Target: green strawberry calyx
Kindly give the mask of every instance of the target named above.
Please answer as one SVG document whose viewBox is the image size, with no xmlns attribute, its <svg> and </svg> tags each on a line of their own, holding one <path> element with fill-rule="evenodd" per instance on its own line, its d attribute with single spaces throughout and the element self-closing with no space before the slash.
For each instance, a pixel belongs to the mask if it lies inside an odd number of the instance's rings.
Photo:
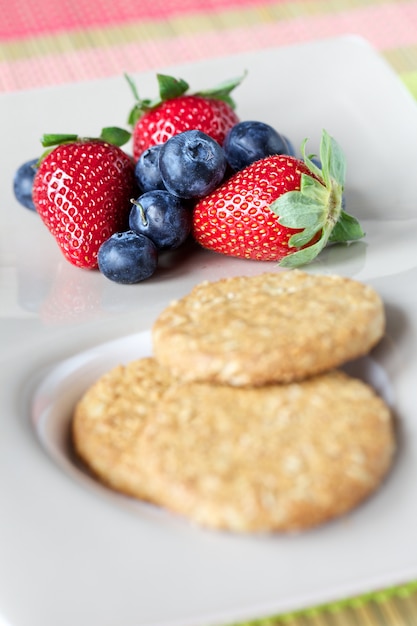
<svg viewBox="0 0 417 626">
<path fill-rule="evenodd" d="M 234 100 L 231 96 L 232 91 L 242 83 L 247 74 L 246 70 L 242 75 L 225 81 L 218 85 L 214 88 L 200 91 L 195 94 L 204 97 L 211 98 L 224 101 L 233 109 L 237 108 Z"/>
<path fill-rule="evenodd" d="M 44 134 L 41 138 L 41 144 L 46 150 L 39 159 L 38 164 L 56 147 L 62 145 L 77 142 L 96 141 L 98 140 L 120 147 L 127 143 L 131 137 L 131 133 L 123 128 L 115 127 L 106 127 L 101 130 L 100 136 L 96 138 L 82 137 L 76 134 Z"/>
<path fill-rule="evenodd" d="M 354 241 L 362 238 L 364 233 L 357 219 L 346 212 L 343 208 L 343 195 L 345 183 L 346 165 L 345 157 L 337 141 L 323 129 L 320 146 L 320 154 L 321 168 L 313 161 L 314 155 L 306 155 L 305 149 L 307 140 L 303 142 L 301 149 L 303 160 L 312 175 L 302 173 L 301 178 L 300 190 L 284 193 L 270 205 L 270 209 L 278 217 L 278 221 L 282 226 L 301 230 L 291 236 L 288 242 L 290 248 L 296 249 L 281 260 L 279 266 L 292 268 L 307 264 L 313 261 L 327 244 Z"/>
<path fill-rule="evenodd" d="M 189 93 L 189 84 L 184 80 L 180 78 L 176 78 L 165 74 L 157 73 L 156 75 L 159 91 L 159 95 L 154 99 L 141 99 L 136 85 L 132 78 L 126 73 L 125 76 L 134 98 L 135 103 L 129 114 L 127 122 L 132 128 L 141 117 L 150 110 L 155 108 L 164 102 Z M 225 102 L 234 109 L 236 104 L 231 96 L 231 92 L 240 84 L 246 75 L 246 71 L 242 76 L 230 79 L 213 88 L 192 93 L 192 95 L 221 100 Z"/>
</svg>

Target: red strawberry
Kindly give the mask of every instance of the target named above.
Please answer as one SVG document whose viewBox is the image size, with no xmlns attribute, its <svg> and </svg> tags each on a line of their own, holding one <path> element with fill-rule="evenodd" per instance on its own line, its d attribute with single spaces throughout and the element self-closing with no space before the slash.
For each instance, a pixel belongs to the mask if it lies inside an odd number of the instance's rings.
<svg viewBox="0 0 417 626">
<path fill-rule="evenodd" d="M 78 267 L 91 269 L 97 267 L 97 255 L 100 245 L 114 233 L 127 227 L 128 217 L 131 208 L 130 197 L 137 195 L 133 159 L 109 140 L 112 140 L 120 145 L 131 135 L 119 129 L 104 129 L 101 139 L 81 139 L 74 135 L 44 135 L 43 146 L 59 144 L 42 159 L 35 177 L 33 187 L 33 199 L 37 212 L 55 238 L 65 258 Z"/>
<path fill-rule="evenodd" d="M 333 138 L 324 130 L 320 148 L 321 170 L 304 152 L 305 142 L 302 148 L 303 160 L 283 155 L 267 157 L 250 165 L 237 173 L 221 186 L 196 204 L 193 219 L 193 236 L 203 247 L 226 255 L 265 261 L 278 260 L 282 266 L 295 267 L 311 262 L 329 242 L 345 242 L 361 238 L 364 234 L 357 220 L 345 212 L 342 207 L 345 172 L 345 161 L 341 149 Z"/>
<path fill-rule="evenodd" d="M 164 75 L 157 74 L 160 94 L 159 98 L 153 101 L 140 99 L 135 86 L 131 79 L 127 77 L 136 100 L 136 104 L 129 117 L 129 122 L 133 127 L 133 155 L 136 161 L 146 149 L 153 145 L 164 143 L 172 136 L 184 131 L 196 129 L 206 133 L 216 140 L 219 144 L 223 143 L 226 134 L 239 120 L 234 110 L 234 103 L 230 96 L 231 91 L 241 82 L 241 78 L 226 83 L 215 89 L 193 94 L 187 94 L 189 86 L 185 81 Z"/>
</svg>

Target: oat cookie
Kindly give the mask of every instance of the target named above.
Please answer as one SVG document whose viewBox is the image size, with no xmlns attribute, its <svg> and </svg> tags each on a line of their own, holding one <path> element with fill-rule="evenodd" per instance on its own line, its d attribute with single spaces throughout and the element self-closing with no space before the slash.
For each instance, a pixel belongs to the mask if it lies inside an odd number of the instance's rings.
<svg viewBox="0 0 417 626">
<path fill-rule="evenodd" d="M 294 381 L 326 371 L 367 353 L 383 335 L 385 325 L 384 308 L 379 295 L 370 287 L 348 278 L 324 275 L 312 275 L 299 270 L 294 270 L 249 277 L 228 278 L 212 283 L 206 282 L 196 286 L 187 296 L 170 304 L 155 321 L 152 333 L 155 358 L 176 376 L 187 381 L 215 382 L 241 386 Z"/>
<path fill-rule="evenodd" d="M 76 452 L 102 482 L 124 493 L 144 499 L 150 498 L 147 486 L 142 477 L 142 463 L 137 448 L 145 424 L 152 418 L 155 405 L 171 383 L 171 376 L 151 358 L 144 358 L 113 369 L 101 377 L 84 395 L 78 403 L 75 410 L 72 425 L 73 440 Z"/>
<path fill-rule="evenodd" d="M 141 439 L 141 458 L 156 502 L 199 523 L 210 527 L 242 532 L 257 531 L 296 531 L 309 528 L 346 513 L 370 495 L 378 486 L 391 465 L 395 445 L 390 410 L 368 385 L 339 371 L 334 371 L 297 383 L 254 388 L 216 386 L 204 383 L 190 383 L 171 388 L 160 402 L 155 419 L 146 426 Z"/>
</svg>

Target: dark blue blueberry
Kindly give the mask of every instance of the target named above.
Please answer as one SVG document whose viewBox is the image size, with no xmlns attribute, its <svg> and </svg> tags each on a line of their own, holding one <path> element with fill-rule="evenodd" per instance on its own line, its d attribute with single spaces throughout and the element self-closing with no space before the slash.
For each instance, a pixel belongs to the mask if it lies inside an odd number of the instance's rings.
<svg viewBox="0 0 417 626">
<path fill-rule="evenodd" d="M 293 144 L 288 138 L 288 137 L 282 135 L 283 138 L 287 146 L 287 151 L 283 154 L 287 154 L 292 156 L 296 156 L 296 152 Z"/>
<path fill-rule="evenodd" d="M 190 209 L 184 205 L 181 199 L 163 190 L 148 191 L 139 197 L 134 203 L 129 216 L 129 226 L 131 230 L 145 235 L 151 239 L 159 249 L 171 249 L 176 248 L 182 244 L 188 236 L 191 230 L 192 216 Z"/>
<path fill-rule="evenodd" d="M 135 169 L 135 176 L 140 189 L 141 189 L 145 192 L 153 190 L 164 190 L 165 188 L 159 168 L 159 155 L 162 145 L 154 145 L 143 152 L 136 164 Z"/>
<path fill-rule="evenodd" d="M 125 284 L 135 284 L 148 278 L 155 272 L 158 262 L 158 252 L 154 243 L 147 237 L 129 230 L 124 232 L 114 234 L 100 246 L 98 254 L 98 266 L 103 275 L 115 282 Z"/>
<path fill-rule="evenodd" d="M 227 161 L 234 171 L 240 170 L 254 162 L 268 156 L 280 154 L 289 154 L 292 148 L 288 143 L 287 139 L 269 125 L 265 123 L 257 121 L 243 121 L 235 125 L 227 134 L 223 146 Z"/>
<path fill-rule="evenodd" d="M 162 145 L 159 160 L 159 166 L 163 182 L 167 190 L 174 195 L 185 199 L 200 198 L 210 193 L 222 182 L 225 172 L 227 163 L 223 150 L 217 142 L 205 133 L 197 130 L 189 130 L 172 137 Z"/>
<path fill-rule="evenodd" d="M 32 198 L 33 182 L 37 169 L 37 165 L 38 159 L 32 159 L 19 167 L 15 173 L 13 183 L 14 195 L 19 203 L 26 208 L 34 211 L 36 210 Z"/>
</svg>

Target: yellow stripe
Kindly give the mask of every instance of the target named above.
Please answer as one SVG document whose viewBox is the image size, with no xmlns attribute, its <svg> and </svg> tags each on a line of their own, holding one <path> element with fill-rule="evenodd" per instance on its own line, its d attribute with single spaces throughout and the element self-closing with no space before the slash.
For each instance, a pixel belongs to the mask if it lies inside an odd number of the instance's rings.
<svg viewBox="0 0 417 626">
<path fill-rule="evenodd" d="M 410 45 L 383 51 L 382 55 L 400 77 L 406 86 L 415 98 L 417 98 L 417 45 Z"/>
<path fill-rule="evenodd" d="M 328 626 L 329 623 L 327 619 L 327 615 L 325 612 L 321 612 L 310 616 L 308 622 L 308 626 Z"/>
<path fill-rule="evenodd" d="M 397 601 L 400 607 L 402 615 L 404 616 L 404 622 L 405 626 L 409 626 L 417 623 L 417 592 L 411 595 L 407 594 L 403 596 L 398 596 Z"/>
<path fill-rule="evenodd" d="M 301 609 L 300 612 L 268 618 L 260 619 L 233 625 L 234 626 L 413 626 L 417 625 L 417 594 L 414 583 L 400 587 L 390 589 L 366 596 L 361 596 L 332 604 L 305 610 Z M 413 584 L 413 589 L 409 586 Z"/>
<path fill-rule="evenodd" d="M 403 74 L 400 75 L 401 80 L 402 79 L 406 86 L 410 91 L 413 96 L 417 99 L 417 68 L 416 71 L 411 72 Z"/>
<path fill-rule="evenodd" d="M 414 71 L 417 67 L 417 44 L 405 46 L 383 51 L 383 57 L 387 60 L 397 73 L 405 73 Z"/>
<path fill-rule="evenodd" d="M 356 618 L 355 623 L 361 626 L 378 626 L 378 622 L 376 621 L 375 616 L 371 602 L 356 606 L 354 610 L 354 614 Z"/>
<path fill-rule="evenodd" d="M 398 603 L 394 597 L 388 602 L 384 602 L 380 604 L 380 608 L 383 615 L 386 620 L 390 626 L 407 626 L 402 614 L 399 608 Z"/>
<path fill-rule="evenodd" d="M 61 54 L 69 51 L 126 44 L 139 41 L 145 42 L 171 38 L 187 34 L 212 31 L 219 32 L 273 22 L 289 20 L 301 17 L 309 17 L 323 15 L 331 15 L 354 9 L 387 4 L 387 0 L 314 0 L 261 5 L 257 7 L 245 7 L 204 14 L 196 13 L 159 21 L 138 21 L 123 25 L 81 30 L 29 38 L 8 42 L 1 42 L 0 47 L 0 61 L 11 61 L 55 54 Z"/>
<path fill-rule="evenodd" d="M 326 626 L 364 626 L 366 624 L 356 618 L 358 614 L 356 610 L 350 607 L 344 607 L 339 609 L 335 609 L 332 613 L 329 613 L 329 619 Z M 373 622 L 365 626 L 378 626 Z"/>
</svg>

